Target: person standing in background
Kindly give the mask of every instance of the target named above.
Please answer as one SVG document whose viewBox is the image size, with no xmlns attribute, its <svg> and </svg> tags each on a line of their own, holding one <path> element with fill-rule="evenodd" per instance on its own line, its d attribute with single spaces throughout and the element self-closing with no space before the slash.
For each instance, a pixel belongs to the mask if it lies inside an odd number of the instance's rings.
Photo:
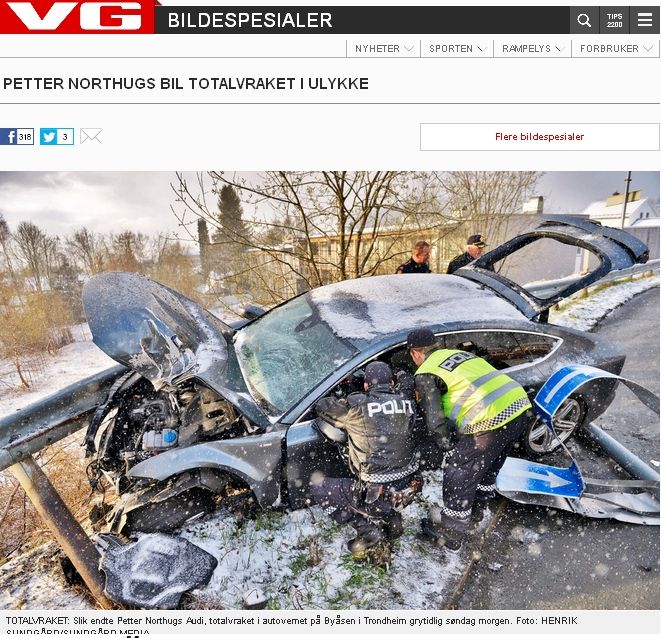
<svg viewBox="0 0 661 638">
<path fill-rule="evenodd" d="M 407 262 L 400 264 L 396 270 L 396 274 L 413 274 L 421 273 L 426 274 L 432 272 L 428 264 L 430 256 L 430 244 L 424 240 L 420 240 L 415 245 L 411 257 Z"/>
</svg>

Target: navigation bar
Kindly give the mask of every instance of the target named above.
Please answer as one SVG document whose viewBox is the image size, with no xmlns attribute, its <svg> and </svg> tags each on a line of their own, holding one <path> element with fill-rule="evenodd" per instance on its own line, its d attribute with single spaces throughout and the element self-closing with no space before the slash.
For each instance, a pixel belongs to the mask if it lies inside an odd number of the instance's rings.
<svg viewBox="0 0 661 638">
<path fill-rule="evenodd" d="M 357 35 L 392 34 L 540 34 L 659 33 L 659 7 L 599 7 L 537 6 L 390 6 L 297 7 L 155 6 L 155 32 L 163 34 L 186 33 L 206 34 L 253 33 L 295 34 L 317 33 Z"/>
<path fill-rule="evenodd" d="M 379 39 L 351 39 L 346 41 L 347 57 L 352 58 L 478 58 L 614 58 L 618 59 L 641 58 L 660 58 L 659 40 L 641 39 L 633 41 L 629 38 L 613 38 L 596 40 L 592 38 L 578 39 L 532 37 L 527 39 L 515 38 L 488 40 L 483 38 L 459 37 L 447 39 L 438 38 L 417 40 L 384 36 Z"/>
</svg>

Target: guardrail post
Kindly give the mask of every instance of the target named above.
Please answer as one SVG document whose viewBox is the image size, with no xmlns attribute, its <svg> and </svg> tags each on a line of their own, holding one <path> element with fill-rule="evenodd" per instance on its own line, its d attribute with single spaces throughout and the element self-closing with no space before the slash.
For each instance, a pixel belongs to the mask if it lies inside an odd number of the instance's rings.
<svg viewBox="0 0 661 638">
<path fill-rule="evenodd" d="M 69 510 L 47 477 L 31 456 L 8 468 L 25 491 L 30 500 L 77 570 L 102 609 L 112 609 L 116 606 L 104 594 L 104 580 L 98 568 L 100 556 L 91 540 Z"/>
<path fill-rule="evenodd" d="M 617 463 L 634 478 L 643 480 L 660 481 L 660 475 L 615 439 L 606 433 L 593 423 L 588 423 L 582 428 L 582 433 L 601 448 Z"/>
</svg>

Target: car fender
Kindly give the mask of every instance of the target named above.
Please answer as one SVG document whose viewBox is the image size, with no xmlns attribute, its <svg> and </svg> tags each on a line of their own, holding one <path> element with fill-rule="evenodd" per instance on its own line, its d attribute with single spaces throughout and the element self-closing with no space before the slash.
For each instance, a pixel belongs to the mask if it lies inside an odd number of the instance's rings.
<svg viewBox="0 0 661 638">
<path fill-rule="evenodd" d="M 132 478 L 139 478 L 163 481 L 187 471 L 202 468 L 210 468 L 229 473 L 239 478 L 249 486 L 261 507 L 268 507 L 276 504 L 280 496 L 280 491 L 282 456 L 282 432 L 273 432 L 265 434 L 234 439 L 205 442 L 183 448 L 178 448 L 159 454 L 137 464 L 127 474 Z"/>
</svg>

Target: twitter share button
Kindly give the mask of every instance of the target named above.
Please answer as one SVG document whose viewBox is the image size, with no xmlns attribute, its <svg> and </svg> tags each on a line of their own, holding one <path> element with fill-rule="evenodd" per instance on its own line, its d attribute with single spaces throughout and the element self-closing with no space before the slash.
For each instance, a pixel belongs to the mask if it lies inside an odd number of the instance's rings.
<svg viewBox="0 0 661 638">
<path fill-rule="evenodd" d="M 56 146 L 57 145 L 74 145 L 74 128 L 40 128 L 40 145 Z"/>
</svg>

